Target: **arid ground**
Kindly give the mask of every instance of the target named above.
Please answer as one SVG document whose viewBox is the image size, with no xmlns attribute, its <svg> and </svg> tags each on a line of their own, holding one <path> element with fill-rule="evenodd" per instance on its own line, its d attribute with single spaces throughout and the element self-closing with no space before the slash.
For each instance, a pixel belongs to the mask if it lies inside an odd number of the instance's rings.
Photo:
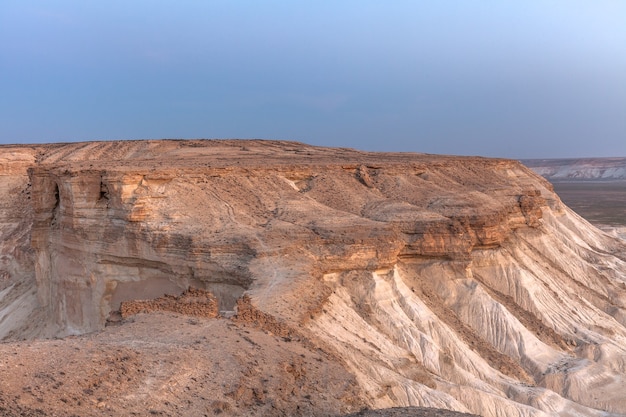
<svg viewBox="0 0 626 417">
<path fill-rule="evenodd" d="M 614 226 L 626 226 L 626 181 L 553 181 L 555 191 L 565 203 L 576 212 L 592 223 Z"/>
</svg>

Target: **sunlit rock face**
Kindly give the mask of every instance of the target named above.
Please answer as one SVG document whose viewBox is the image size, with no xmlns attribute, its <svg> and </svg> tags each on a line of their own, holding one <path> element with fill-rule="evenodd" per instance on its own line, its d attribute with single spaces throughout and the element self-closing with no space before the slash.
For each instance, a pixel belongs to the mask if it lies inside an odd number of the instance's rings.
<svg viewBox="0 0 626 417">
<path fill-rule="evenodd" d="M 463 411 L 488 416 L 593 416 L 626 414 L 626 245 L 589 225 L 562 204 L 546 181 L 515 161 L 416 154 L 387 154 L 315 147 L 291 142 L 237 141 L 131 141 L 0 148 L 4 182 L 2 266 L 6 272 L 0 300 L 2 315 L 14 308 L 19 282 L 31 305 L 1 335 L 69 335 L 100 330 L 121 302 L 181 293 L 189 287 L 210 290 L 217 298 L 220 311 L 231 311 L 244 292 L 254 306 L 333 353 L 347 370 L 354 374 L 373 408 L 416 405 Z M 34 329 L 27 319 L 30 313 L 47 319 Z"/>
</svg>

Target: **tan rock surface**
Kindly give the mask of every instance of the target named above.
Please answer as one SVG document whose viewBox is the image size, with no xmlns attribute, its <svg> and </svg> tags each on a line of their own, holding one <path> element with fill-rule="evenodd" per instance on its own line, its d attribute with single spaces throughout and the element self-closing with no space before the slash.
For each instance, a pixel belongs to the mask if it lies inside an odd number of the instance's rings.
<svg viewBox="0 0 626 417">
<path fill-rule="evenodd" d="M 322 352 L 315 352 L 296 341 L 289 342 L 254 327 L 224 319 L 191 318 L 170 313 L 155 312 L 149 315 L 139 314 L 119 326 L 109 327 L 105 332 L 60 340 L 38 340 L 0 344 L 0 413 L 3 417 L 38 416 L 199 416 L 206 415 L 243 416 L 339 415 L 359 409 L 360 391 L 353 376 Z"/>
<path fill-rule="evenodd" d="M 239 300 L 242 320 L 272 334 L 279 351 L 269 351 L 272 341 L 258 342 L 269 359 L 260 372 L 271 374 L 280 361 L 296 352 L 325 355 L 322 360 L 352 394 L 331 399 L 332 388 L 311 407 L 322 415 L 372 408 L 416 406 L 442 408 L 488 416 L 601 416 L 626 414 L 626 245 L 589 225 L 562 204 L 547 182 L 513 160 L 411 154 L 383 154 L 314 147 L 298 143 L 263 141 L 132 141 L 0 147 L 4 202 L 1 210 L 3 279 L 0 283 L 0 337 L 65 336 L 100 331 L 123 302 L 178 295 L 191 286 L 213 293 L 224 316 L 230 316 Z M 92 343 L 104 353 L 110 350 L 104 341 L 131 326 L 127 322 L 89 337 L 30 342 L 44 351 L 59 343 L 59 354 L 76 343 Z M 236 321 L 215 320 L 229 338 L 237 338 Z M 281 412 L 308 415 L 289 406 L 305 401 L 297 396 L 280 403 Z M 137 316 L 156 333 L 174 331 L 147 316 Z M 201 373 L 213 366 L 209 355 L 204 362 L 192 356 L 176 366 L 198 362 Z M 242 386 L 257 387 L 261 383 L 237 367 Z M 151 390 L 150 379 L 136 378 L 129 390 Z M 187 350 L 191 340 L 178 333 L 182 347 L 167 341 L 167 349 Z M 246 390 L 229 405 L 239 412 L 246 407 Z M 37 398 L 54 398 L 54 388 L 46 386 Z M 5 389 L 17 389 L 33 377 L 32 373 Z M 274 391 L 264 399 L 276 405 L 280 395 Z M 139 407 L 138 397 L 129 397 L 127 407 Z M 180 408 L 189 397 L 182 397 L 170 403 Z M 228 339 L 222 345 L 227 353 L 236 341 Z M 137 354 L 149 357 L 154 352 L 142 347 Z M 325 380 L 315 373 L 309 384 Z M 266 412 L 265 404 L 250 412 Z M 123 398 L 111 391 L 109 398 Z"/>
<path fill-rule="evenodd" d="M 219 316 L 218 301 L 216 297 L 210 292 L 193 288 L 189 288 L 179 296 L 165 295 L 156 299 L 148 300 L 130 300 L 121 302 L 119 311 L 121 319 L 125 319 L 131 316 L 141 313 L 150 313 L 158 311 L 163 311 L 172 312 L 188 316 L 196 317 L 215 318 Z M 107 323 L 111 324 L 111 320 Z"/>
</svg>

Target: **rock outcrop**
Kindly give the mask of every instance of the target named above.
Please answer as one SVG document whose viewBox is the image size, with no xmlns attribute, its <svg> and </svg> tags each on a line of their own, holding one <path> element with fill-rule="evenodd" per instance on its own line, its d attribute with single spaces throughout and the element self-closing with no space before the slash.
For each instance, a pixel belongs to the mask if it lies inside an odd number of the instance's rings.
<svg viewBox="0 0 626 417">
<path fill-rule="evenodd" d="M 158 311 L 165 311 L 196 317 L 215 318 L 219 316 L 218 306 L 218 302 L 215 296 L 207 291 L 190 288 L 179 296 L 166 295 L 157 299 L 145 300 L 134 300 L 121 302 L 119 313 L 121 319 L 125 319 L 131 316 L 142 313 L 152 313 Z"/>
<path fill-rule="evenodd" d="M 292 142 L 251 141 L 129 141 L 0 148 L 3 179 L 2 252 L 4 284 L 0 289 L 0 315 L 16 314 L 8 297 L 22 281 L 25 297 L 38 298 L 32 309 L 14 317 L 0 337 L 33 334 L 62 336 L 99 330 L 124 301 L 180 294 L 190 286 L 214 293 L 222 312 L 234 311 L 238 298 L 268 321 L 294 330 L 334 356 L 355 377 L 369 407 L 419 406 L 440 408 L 489 416 L 601 416 L 626 414 L 626 244 L 592 227 L 562 204 L 547 181 L 512 160 L 409 154 L 384 154 L 314 147 Z M 34 329 L 27 318 L 30 313 L 50 318 L 42 327 Z"/>
</svg>

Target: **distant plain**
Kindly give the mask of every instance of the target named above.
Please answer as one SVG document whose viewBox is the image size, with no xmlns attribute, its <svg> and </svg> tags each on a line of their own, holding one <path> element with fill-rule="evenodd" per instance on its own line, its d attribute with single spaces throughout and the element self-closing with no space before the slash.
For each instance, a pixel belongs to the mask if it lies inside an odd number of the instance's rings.
<svg viewBox="0 0 626 417">
<path fill-rule="evenodd" d="M 563 202 L 584 218 L 592 223 L 621 227 L 626 226 L 626 181 L 553 181 L 554 189 Z"/>
</svg>

